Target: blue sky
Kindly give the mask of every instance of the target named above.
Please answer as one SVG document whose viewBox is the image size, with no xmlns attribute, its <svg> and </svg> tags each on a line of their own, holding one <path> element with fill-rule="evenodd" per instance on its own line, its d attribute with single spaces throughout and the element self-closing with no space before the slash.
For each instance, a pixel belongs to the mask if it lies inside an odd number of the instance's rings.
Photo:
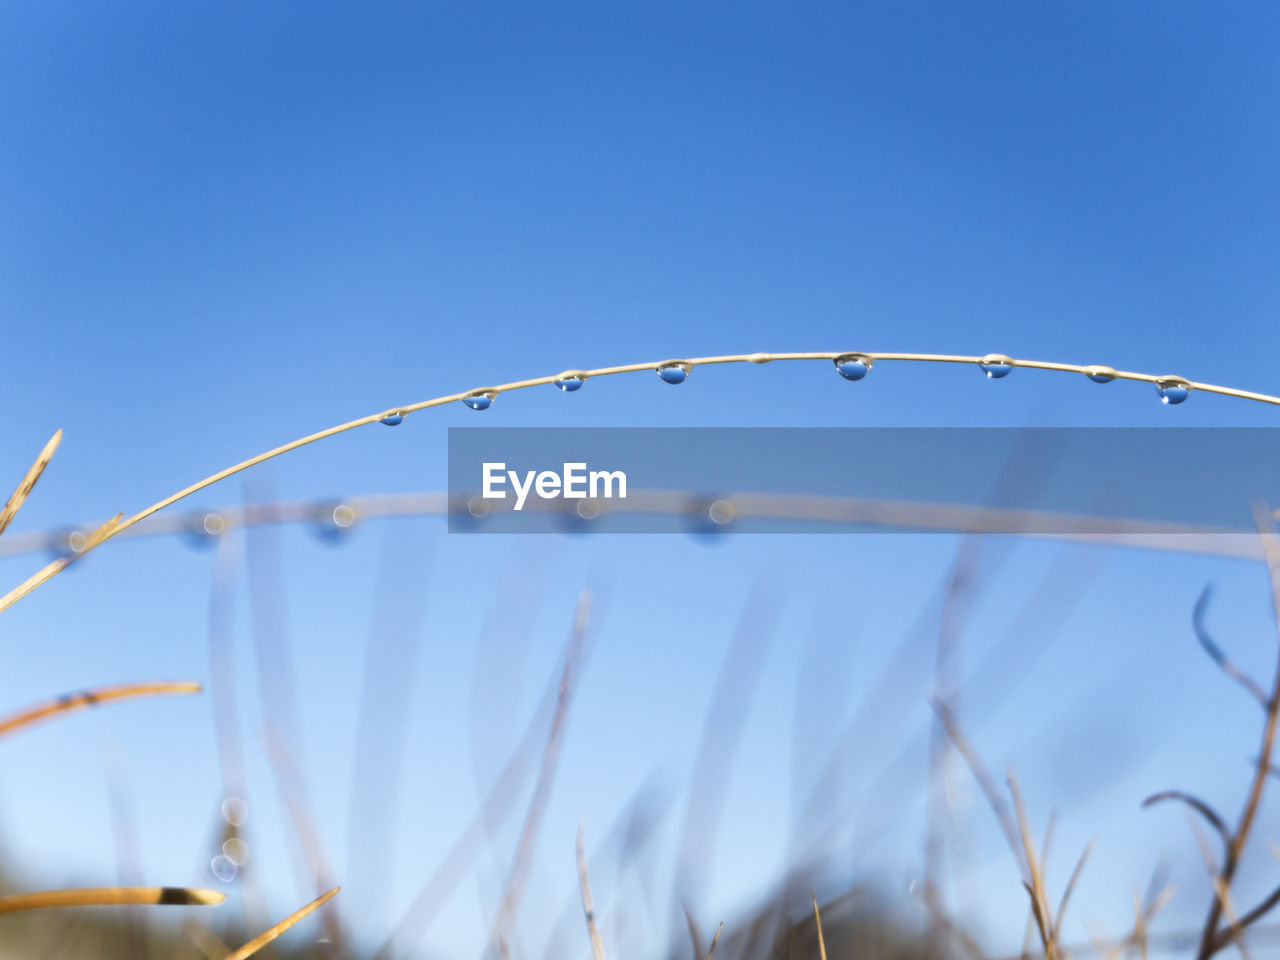
<svg viewBox="0 0 1280 960">
<path fill-rule="evenodd" d="M 1112 366 L 1276 392 L 1278 15 L 1265 5 L 990 5 L 527 5 L 53 4 L 0 8 L 0 325 L 6 350 L 0 452 L 15 479 L 54 428 L 66 429 L 62 450 L 14 529 L 34 529 L 137 509 L 226 464 L 316 429 L 404 402 L 568 368 L 758 350 L 864 350 L 987 353 Z M 585 677 L 535 875 L 552 904 L 572 892 L 572 830 L 581 812 L 600 830 L 653 767 L 684 785 L 715 674 L 753 582 L 772 583 L 780 620 L 745 727 L 704 906 L 711 927 L 781 861 L 787 837 L 793 692 L 810 642 L 817 662 L 847 665 L 803 722 L 831 734 L 873 682 L 877 662 L 932 594 L 956 547 L 951 538 L 749 538 L 717 546 L 675 538 L 523 539 L 450 537 L 431 520 L 369 525 L 336 550 L 295 529 L 279 535 L 307 770 L 318 815 L 342 874 L 361 659 L 383 578 L 425 595 L 392 862 L 376 876 L 342 878 L 375 940 L 473 807 L 553 669 L 582 583 L 608 583 L 597 648 Z M 1062 795 L 1061 851 L 1102 830 L 1094 885 L 1077 903 L 1123 923 L 1129 886 L 1165 847 L 1176 851 L 1192 919 L 1206 893 L 1192 843 L 1171 811 L 1137 813 L 1136 802 L 1177 773 L 1237 804 L 1256 727 L 1248 702 L 1204 661 L 1189 632 L 1189 609 L 1206 579 L 1221 583 L 1214 624 L 1262 672 L 1272 649 L 1264 580 L 1254 567 L 1191 558 L 1100 553 L 1087 592 L 1060 615 L 1031 616 L 1027 643 L 1060 639 L 979 738 L 992 763 L 1018 762 L 1039 824 Z M 825 364 L 701 369 L 677 389 L 644 375 L 502 397 L 482 416 L 456 406 L 334 439 L 249 475 L 250 488 L 296 498 L 441 488 L 447 426 L 494 425 L 1275 425 L 1275 409 L 1205 395 L 1165 408 L 1147 386 L 1019 371 L 996 384 L 970 369 L 880 365 L 864 383 L 843 383 Z M 3 745 L 5 847 L 48 881 L 110 882 L 115 871 L 102 759 L 107 743 L 126 756 L 142 826 L 141 865 L 158 882 L 197 882 L 218 787 L 208 700 L 134 705 L 64 721 Z M 212 555 L 170 542 L 114 546 L 4 614 L 0 702 L 17 704 L 89 684 L 157 675 L 208 679 L 207 622 Z M 1028 544 L 984 582 L 966 637 L 976 663 L 1055 551 Z M 509 825 L 426 942 L 478 950 L 513 838 Z M 244 576 L 237 581 L 236 638 L 255 795 L 274 811 L 273 786 L 253 732 L 259 720 Z M 259 821 L 259 861 L 277 913 L 298 901 L 285 826 L 269 812 Z M 905 815 L 867 860 L 893 886 L 919 869 L 918 823 Z M 1089 740 L 1133 731 L 1100 790 L 1070 803 L 1068 768 L 1089 768 Z M 994 910 L 1022 895 L 981 809 L 972 815 Z M 903 731 L 921 725 L 932 660 L 927 641 L 902 683 Z M 235 479 L 198 499 L 213 506 L 245 496 Z M 1241 883 L 1270 888 L 1262 861 L 1247 865 Z M 484 683 L 471 679 L 488 656 L 508 665 Z M 40 559 L 0 563 L 15 583 Z M 530 949 L 546 934 L 531 906 Z M 680 799 L 664 833 L 679 832 Z"/>
</svg>

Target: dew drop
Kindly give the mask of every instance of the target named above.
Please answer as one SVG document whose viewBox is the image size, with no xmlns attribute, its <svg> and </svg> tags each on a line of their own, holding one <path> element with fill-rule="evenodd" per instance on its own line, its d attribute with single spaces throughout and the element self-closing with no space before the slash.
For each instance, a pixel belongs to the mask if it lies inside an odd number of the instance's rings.
<svg viewBox="0 0 1280 960">
<path fill-rule="evenodd" d="M 725 526 L 731 523 L 736 515 L 736 509 L 730 501 L 723 499 L 717 499 L 710 504 L 707 511 L 708 519 L 718 526 Z"/>
<path fill-rule="evenodd" d="M 224 856 L 231 860 L 234 865 L 238 867 L 247 863 L 249 856 L 249 848 L 247 843 L 238 837 L 233 837 L 224 841 L 222 845 L 222 852 Z"/>
<path fill-rule="evenodd" d="M 234 826 L 240 826 L 246 822 L 248 815 L 248 806 L 241 798 L 233 796 L 225 799 L 221 805 L 221 813 L 225 821 Z"/>
<path fill-rule="evenodd" d="M 602 513 L 602 507 L 600 501 L 592 499 L 584 499 L 579 501 L 576 507 L 576 511 L 579 517 L 584 520 L 591 520 L 597 518 Z"/>
<path fill-rule="evenodd" d="M 462 398 L 462 402 L 472 410 L 481 411 L 488 409 L 496 396 L 496 391 L 481 390 L 470 394 Z"/>
<path fill-rule="evenodd" d="M 757 364 L 763 364 L 771 362 L 773 358 L 770 354 L 764 353 L 756 353 L 747 357 L 747 359 L 750 363 Z"/>
<path fill-rule="evenodd" d="M 1117 378 L 1117 371 L 1108 366 L 1102 365 L 1091 365 L 1085 368 L 1084 373 L 1092 382 L 1099 383 L 1107 383 L 1111 382 Z"/>
<path fill-rule="evenodd" d="M 1162 403 L 1169 405 L 1176 405 L 1186 400 L 1192 390 L 1189 382 L 1182 378 L 1174 376 L 1166 376 L 1156 380 L 1155 385 Z"/>
<path fill-rule="evenodd" d="M 980 359 L 978 363 L 980 368 L 989 379 L 998 379 L 1006 377 L 1013 370 L 1014 362 L 1010 357 L 999 354 L 988 354 Z"/>
<path fill-rule="evenodd" d="M 237 877 L 238 868 L 235 862 L 227 856 L 220 854 L 212 859 L 210 863 L 210 871 L 216 879 L 224 883 L 230 883 Z"/>
<path fill-rule="evenodd" d="M 184 522 L 184 531 L 190 544 L 195 547 L 202 548 L 210 546 L 217 542 L 226 531 L 228 526 L 227 520 L 220 514 L 215 511 L 203 514 L 188 515 Z"/>
<path fill-rule="evenodd" d="M 491 512 L 492 508 L 490 502 L 486 499 L 479 495 L 474 495 L 467 500 L 466 505 L 467 513 L 472 517 L 478 519 L 485 517 Z"/>
<path fill-rule="evenodd" d="M 88 542 L 88 537 L 82 530 L 71 529 L 54 533 L 47 538 L 46 547 L 54 558 L 66 560 L 76 557 L 83 552 Z"/>
<path fill-rule="evenodd" d="M 674 360 L 665 362 L 656 368 L 656 372 L 664 382 L 675 385 L 683 383 L 687 378 L 691 370 L 691 364 L 685 361 Z"/>
<path fill-rule="evenodd" d="M 559 376 L 554 382 L 555 386 L 564 392 L 574 392 L 581 388 L 587 379 L 587 375 L 581 371 L 566 371 Z"/>
<path fill-rule="evenodd" d="M 852 353 L 839 356 L 834 359 L 834 365 L 840 376 L 847 380 L 856 381 L 863 379 L 870 372 L 874 359 L 862 354 Z"/>
<path fill-rule="evenodd" d="M 395 411 L 379 419 L 381 423 L 388 426 L 396 426 L 402 423 L 405 418 L 405 414 L 401 411 Z"/>
</svg>

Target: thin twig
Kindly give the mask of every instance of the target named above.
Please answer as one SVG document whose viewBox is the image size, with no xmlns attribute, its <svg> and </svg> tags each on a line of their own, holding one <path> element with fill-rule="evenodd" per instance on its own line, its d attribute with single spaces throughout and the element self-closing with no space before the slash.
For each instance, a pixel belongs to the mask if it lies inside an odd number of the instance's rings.
<svg viewBox="0 0 1280 960">
<path fill-rule="evenodd" d="M 1192 622 L 1198 641 L 1209 656 L 1228 676 L 1243 686 L 1250 694 L 1265 710 L 1268 706 L 1269 698 L 1258 683 L 1229 659 L 1219 645 L 1213 640 L 1204 623 L 1205 613 L 1213 592 L 1213 583 L 1205 585 L 1193 609 Z"/>
<path fill-rule="evenodd" d="M 1176 790 L 1168 790 L 1148 796 L 1140 805 L 1144 808 L 1165 800 L 1177 800 L 1191 807 L 1213 826 L 1223 843 L 1225 848 L 1230 848 L 1231 838 L 1229 829 L 1219 814 L 1207 803 L 1191 794 Z"/>
<path fill-rule="evenodd" d="M 1280 707 L 1280 655 L 1276 655 L 1276 675 L 1268 701 L 1261 746 L 1248 796 L 1237 826 L 1231 837 L 1219 878 L 1224 891 L 1229 891 L 1258 809 L 1270 768 Z M 1267 564 L 1274 611 L 1280 629 L 1280 546 L 1276 541 L 1274 517 L 1268 508 L 1258 503 L 1253 510 Z M 1202 934 L 1197 960 L 1209 960 L 1217 948 L 1219 923 L 1223 909 L 1221 896 L 1214 896 Z"/>
</svg>

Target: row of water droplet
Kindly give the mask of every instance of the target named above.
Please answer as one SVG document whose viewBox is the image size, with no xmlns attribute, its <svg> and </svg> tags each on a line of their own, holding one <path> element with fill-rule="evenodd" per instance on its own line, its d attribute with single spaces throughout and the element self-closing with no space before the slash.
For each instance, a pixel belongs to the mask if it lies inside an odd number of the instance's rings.
<svg viewBox="0 0 1280 960">
<path fill-rule="evenodd" d="M 874 362 L 873 356 L 859 353 L 847 353 L 834 358 L 834 366 L 840 376 L 849 381 L 863 380 L 871 370 Z M 1159 397 L 1165 405 L 1176 405 L 1186 400 L 1191 391 L 1191 384 L 1182 377 L 1164 376 L 1153 381 Z M 977 365 L 989 380 L 1006 378 L 1018 363 L 1004 354 L 988 354 L 978 360 Z M 673 385 L 682 384 L 688 377 L 694 364 L 685 360 L 669 360 L 653 368 L 663 382 Z M 460 401 L 472 410 L 481 411 L 488 409 L 498 394 L 493 388 L 474 391 L 462 397 Z M 561 373 L 553 382 L 563 392 L 574 392 L 580 389 L 588 378 L 588 374 L 578 369 Z M 1096 383 L 1108 383 L 1118 378 L 1116 369 L 1103 365 L 1090 365 L 1082 370 L 1087 378 Z M 396 426 L 403 422 L 408 412 L 402 409 L 390 412 L 379 421 L 385 425 Z M 766 354 L 758 354 L 747 358 L 754 363 L 767 363 L 771 358 Z"/>
<path fill-rule="evenodd" d="M 241 829 L 248 817 L 248 808 L 244 801 L 237 797 L 229 797 L 222 803 L 220 811 L 223 824 L 221 832 L 220 852 L 211 859 L 209 867 L 211 873 L 219 882 L 230 883 L 236 879 L 241 869 L 247 864 L 249 857 L 249 846 L 241 837 Z"/>
<path fill-rule="evenodd" d="M 848 380 L 855 381 L 863 379 L 871 370 L 874 360 L 868 355 L 853 353 L 834 358 L 834 364 L 839 375 Z M 1191 388 L 1190 383 L 1183 378 L 1171 376 L 1157 378 L 1155 385 L 1161 401 L 1169 405 L 1179 404 L 1188 398 Z M 1006 378 L 1016 366 L 1016 361 L 1004 354 L 987 354 L 978 361 L 978 366 L 988 379 L 996 380 Z M 1103 365 L 1091 365 L 1084 368 L 1084 375 L 1093 382 L 1102 384 L 1114 381 L 1118 376 L 1116 369 Z"/>
</svg>

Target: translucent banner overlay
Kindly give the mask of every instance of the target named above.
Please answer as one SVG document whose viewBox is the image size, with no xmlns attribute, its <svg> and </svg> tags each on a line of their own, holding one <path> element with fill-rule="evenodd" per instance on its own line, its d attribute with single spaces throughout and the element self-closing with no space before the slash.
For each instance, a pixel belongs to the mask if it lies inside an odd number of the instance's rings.
<svg viewBox="0 0 1280 960">
<path fill-rule="evenodd" d="M 606 532 L 611 533 L 821 533 L 974 531 L 1053 535 L 1192 535 L 1257 533 L 1259 513 L 1280 507 L 1280 428 L 476 428 L 450 428 L 448 446 L 450 533 Z"/>
</svg>

